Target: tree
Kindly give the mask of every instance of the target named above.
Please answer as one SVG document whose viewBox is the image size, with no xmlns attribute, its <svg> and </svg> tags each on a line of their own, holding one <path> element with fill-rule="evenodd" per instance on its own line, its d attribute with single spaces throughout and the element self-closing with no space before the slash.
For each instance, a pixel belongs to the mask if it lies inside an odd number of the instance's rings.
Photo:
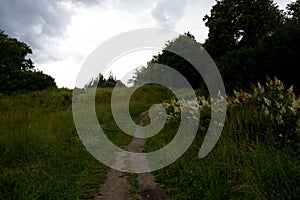
<svg viewBox="0 0 300 200">
<path fill-rule="evenodd" d="M 50 76 L 38 71 L 17 71 L 13 72 L 8 80 L 5 85 L 1 85 L 0 87 L 0 91 L 4 93 L 9 94 L 16 92 L 25 92 L 32 91 L 41 90 L 52 87 L 52 88 L 56 88 L 56 85 L 54 79 Z"/>
<path fill-rule="evenodd" d="M 14 38 L 10 38 L 8 35 L 4 34 L 4 31 L 0 30 L 0 92 L 9 94 L 18 91 L 28 91 L 41 90 L 50 87 L 56 87 L 56 85 L 53 78 L 48 75 L 42 73 L 34 70 L 34 66 L 32 60 L 25 57 L 29 54 L 32 54 L 32 51 L 28 45 Z"/>
<path fill-rule="evenodd" d="M 196 51 L 196 53 L 202 52 L 203 49 L 200 43 L 197 43 L 194 36 L 191 33 L 187 32 L 175 39 L 166 43 L 166 47 L 158 55 L 154 56 L 150 62 L 148 62 L 147 67 L 143 67 L 136 71 L 133 83 L 140 83 L 144 81 L 156 82 L 156 83 L 162 80 L 166 83 L 175 88 L 181 88 L 182 84 L 178 80 L 177 74 L 169 73 L 164 73 L 159 65 L 160 64 L 168 66 L 172 68 L 178 72 L 185 77 L 194 89 L 198 89 L 201 85 L 203 81 L 202 77 L 194 66 L 186 60 L 172 51 L 173 50 L 180 54 L 181 53 L 194 55 Z M 199 59 L 197 60 L 192 60 L 195 62 L 200 63 L 201 56 L 198 56 L 190 56 L 194 59 Z"/>
<path fill-rule="evenodd" d="M 249 82 L 264 82 L 267 75 L 271 77 L 276 76 L 286 84 L 286 88 L 293 84 L 295 92 L 300 92 L 300 82 L 298 76 L 300 72 L 299 64 L 300 46 L 300 29 L 299 20 L 292 19 L 294 20 L 288 20 L 274 31 L 273 33 L 262 38 L 257 45 L 244 47 L 230 51 L 217 60 L 217 65 L 221 72 L 227 91 L 238 90 L 242 89 L 246 90 L 249 86 Z"/>
<path fill-rule="evenodd" d="M 4 34 L 4 31 L 0 30 L 0 66 L 2 70 L 2 72 L 10 72 L 18 70 L 28 71 L 34 68 L 33 61 L 32 63 L 31 59 L 26 59 L 27 54 L 32 54 L 32 51 L 28 45 L 24 43 L 17 40 L 18 39 L 8 37 L 8 35 Z"/>
<path fill-rule="evenodd" d="M 265 37 L 259 44 L 256 50 L 260 57 L 257 59 L 257 63 L 262 67 L 264 67 L 266 72 L 271 75 L 275 75 L 286 84 L 287 88 L 288 86 L 293 85 L 296 92 L 300 93 L 300 78 L 299 80 L 300 66 L 299 58 L 300 52 L 300 24 L 299 20 L 294 19 L 287 21 L 281 26 L 270 36 Z"/>
<path fill-rule="evenodd" d="M 86 90 L 88 88 L 96 87 L 101 88 L 110 88 L 114 87 L 118 84 L 119 87 L 126 87 L 121 81 L 116 79 L 117 78 L 113 76 L 112 72 L 110 72 L 109 76 L 106 80 L 101 72 L 100 72 L 96 78 L 92 78 L 92 80 L 88 82 L 85 86 Z"/>
<path fill-rule="evenodd" d="M 299 20 L 300 18 L 300 0 L 296 0 L 296 2 L 293 2 L 287 5 L 287 16 L 293 19 Z"/>
<path fill-rule="evenodd" d="M 272 0 L 217 0 L 216 3 L 211 10 L 210 16 L 206 15 L 203 19 L 209 30 L 208 38 L 204 44 L 205 49 L 210 53 L 213 58 L 219 58 L 223 55 L 232 50 L 246 46 L 253 46 L 257 44 L 260 39 L 267 35 L 272 33 L 283 21 L 283 14 L 273 2 Z"/>
</svg>

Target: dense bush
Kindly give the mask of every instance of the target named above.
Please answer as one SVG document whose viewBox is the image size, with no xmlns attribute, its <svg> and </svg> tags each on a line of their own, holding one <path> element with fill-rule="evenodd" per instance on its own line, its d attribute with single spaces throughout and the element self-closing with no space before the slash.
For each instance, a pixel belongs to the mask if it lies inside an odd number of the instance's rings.
<svg viewBox="0 0 300 200">
<path fill-rule="evenodd" d="M 41 72 L 23 71 L 16 71 L 7 76 L 9 77 L 5 80 L 1 80 L 5 83 L 0 86 L 0 92 L 8 94 L 11 94 L 17 92 L 21 92 L 41 90 L 49 88 L 57 88 L 56 84 L 53 78 L 52 77 Z"/>
</svg>

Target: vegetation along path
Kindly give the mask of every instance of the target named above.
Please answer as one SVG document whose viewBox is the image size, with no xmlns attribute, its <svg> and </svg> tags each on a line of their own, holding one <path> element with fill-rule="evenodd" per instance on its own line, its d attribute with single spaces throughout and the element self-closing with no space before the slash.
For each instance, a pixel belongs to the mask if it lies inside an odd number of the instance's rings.
<svg viewBox="0 0 300 200">
<path fill-rule="evenodd" d="M 132 199 L 149 200 L 169 200 L 170 198 L 160 184 L 156 183 L 154 180 L 154 176 L 150 173 L 143 173 L 137 174 L 137 186 L 133 185 L 132 181 L 128 180 L 134 175 L 130 174 L 126 174 L 121 172 L 114 169 L 110 169 L 107 174 L 107 177 L 104 183 L 95 191 L 95 195 L 94 200 L 128 200 Z M 132 141 L 128 145 L 123 148 L 130 152 L 134 152 L 139 153 L 143 152 L 145 143 L 146 143 L 146 138 L 141 138 L 133 137 Z M 143 120 L 146 113 L 142 113 L 143 118 L 138 125 L 143 126 Z M 140 135 L 140 129 L 136 128 L 134 135 Z"/>
</svg>

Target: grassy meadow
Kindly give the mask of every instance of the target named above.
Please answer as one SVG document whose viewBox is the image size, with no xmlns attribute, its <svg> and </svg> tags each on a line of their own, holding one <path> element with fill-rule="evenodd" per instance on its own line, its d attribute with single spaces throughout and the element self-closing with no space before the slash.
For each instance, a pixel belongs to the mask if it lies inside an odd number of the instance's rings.
<svg viewBox="0 0 300 200">
<path fill-rule="evenodd" d="M 92 189 L 98 187 L 105 179 L 108 168 L 99 162 L 89 154 L 79 139 L 73 120 L 71 104 L 72 104 L 72 90 L 59 89 L 57 90 L 47 90 L 9 96 L 0 94 L 0 195 L 0 199 L 80 199 L 92 197 Z M 111 112 L 111 106 L 110 101 L 112 89 L 108 88 L 97 89 L 96 96 L 96 109 L 99 122 L 107 135 L 116 145 L 123 146 L 127 144 L 131 141 L 131 137 L 121 131 L 114 122 Z M 155 87 L 149 90 L 144 88 L 138 89 L 131 99 L 130 106 L 130 110 L 133 120 L 139 122 L 141 113 L 148 110 L 153 103 L 158 103 L 160 99 L 171 97 L 163 91 Z"/>
<path fill-rule="evenodd" d="M 199 159 L 198 155 L 210 118 L 210 101 L 202 97 L 198 97 L 201 119 L 198 132 L 195 141 L 185 154 L 174 163 L 167 167 L 155 172 L 155 179 L 162 184 L 173 199 L 297 199 L 300 192 L 299 122 L 300 106 L 299 99 L 292 93 L 291 89 L 284 89 L 282 83 L 278 80 L 269 80 L 266 86 L 254 86 L 251 92 L 235 92 L 233 96 L 227 97 L 228 102 L 227 117 L 221 137 L 217 144 L 207 157 Z M 91 198 L 93 189 L 99 186 L 105 179 L 108 168 L 100 163 L 87 152 L 77 135 L 72 116 L 72 91 L 64 89 L 58 89 L 12 95 L 13 96 L 0 95 L 0 198 L 5 199 L 80 199 Z M 169 100 L 174 98 L 171 92 L 154 84 L 139 88 L 131 98 L 129 109 L 133 120 L 137 122 L 141 119 L 140 114 L 146 111 L 155 103 L 164 102 L 169 116 L 164 128 L 160 133 L 148 139 L 146 145 L 146 151 L 152 151 L 162 147 L 172 140 L 177 131 L 179 119 L 175 113 L 177 104 Z M 131 137 L 123 133 L 114 122 L 111 112 L 110 101 L 112 89 L 97 89 L 96 98 L 96 109 L 99 122 L 104 131 L 113 142 L 120 146 L 126 145 L 131 141 Z M 130 176 L 130 183 L 137 183 L 134 176 Z M 146 124 L 152 122 L 147 118 Z"/>
</svg>

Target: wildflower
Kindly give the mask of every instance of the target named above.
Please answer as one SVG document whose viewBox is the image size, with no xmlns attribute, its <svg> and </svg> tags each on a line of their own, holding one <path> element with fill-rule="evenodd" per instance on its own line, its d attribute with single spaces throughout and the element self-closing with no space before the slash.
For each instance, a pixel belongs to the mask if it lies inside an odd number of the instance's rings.
<svg viewBox="0 0 300 200">
<path fill-rule="evenodd" d="M 245 99 L 249 99 L 253 96 L 252 95 L 248 93 L 244 93 Z"/>
<path fill-rule="evenodd" d="M 258 83 L 258 88 L 257 86 L 259 92 L 260 91 L 262 93 L 264 93 L 265 90 L 264 89 L 261 85 L 262 84 Z"/>
<path fill-rule="evenodd" d="M 253 92 L 256 97 L 257 93 L 257 89 L 256 85 L 255 85 L 250 82 L 250 86 L 253 91 Z"/>
<path fill-rule="evenodd" d="M 220 89 L 218 92 L 218 97 L 222 100 L 224 100 L 224 97 L 222 95 Z"/>
<path fill-rule="evenodd" d="M 209 107 L 210 105 L 209 101 L 204 98 L 206 97 L 198 97 L 199 105 L 201 110 L 203 107 Z M 213 99 L 212 100 L 213 102 Z"/>
<path fill-rule="evenodd" d="M 276 101 L 275 102 L 276 106 L 279 110 L 281 108 L 281 104 Z"/>
<path fill-rule="evenodd" d="M 264 97 L 263 97 L 265 104 L 267 104 L 269 107 L 271 105 L 271 101 L 268 99 Z"/>
<path fill-rule="evenodd" d="M 292 107 L 290 106 L 288 107 L 290 111 L 291 111 L 293 115 L 296 115 L 297 113 L 295 109 Z"/>
<path fill-rule="evenodd" d="M 281 134 L 279 134 L 279 137 L 283 137 L 283 135 Z"/>
<path fill-rule="evenodd" d="M 238 98 L 235 98 L 233 102 L 236 104 L 240 104 L 240 102 Z"/>
<path fill-rule="evenodd" d="M 280 85 L 281 82 L 275 75 L 274 79 L 275 85 Z"/>
<path fill-rule="evenodd" d="M 284 85 L 282 83 L 276 88 L 280 91 L 284 90 Z"/>
<path fill-rule="evenodd" d="M 293 91 L 293 85 L 288 89 L 288 93 L 291 94 Z"/>
<path fill-rule="evenodd" d="M 258 81 L 258 89 L 262 89 L 260 88 L 262 87 L 260 83 Z"/>
<path fill-rule="evenodd" d="M 269 86 L 272 90 L 273 83 L 272 79 L 269 77 L 267 77 L 267 84 L 266 84 L 268 88 Z"/>
<path fill-rule="evenodd" d="M 281 94 L 279 94 L 279 99 L 283 100 L 284 98 L 285 97 Z"/>
<path fill-rule="evenodd" d="M 181 111 L 179 107 L 175 106 L 173 106 L 175 114 L 176 113 L 180 113 Z"/>
<path fill-rule="evenodd" d="M 168 103 L 163 102 L 165 103 L 162 103 L 162 104 L 164 108 L 168 108 L 172 105 Z"/>
<path fill-rule="evenodd" d="M 233 91 L 235 96 L 238 97 L 240 96 L 240 93 L 234 90 Z"/>
<path fill-rule="evenodd" d="M 264 110 L 265 115 L 268 116 L 269 116 L 269 111 L 267 107 L 263 105 L 262 106 L 262 110 Z"/>
<path fill-rule="evenodd" d="M 279 125 L 284 123 L 284 122 L 281 115 L 279 114 L 277 114 L 276 119 Z"/>
<path fill-rule="evenodd" d="M 296 109 L 300 109 L 300 98 L 296 99 L 295 95 L 292 100 L 292 107 Z"/>
<path fill-rule="evenodd" d="M 278 91 L 280 91 L 284 90 L 284 86 L 282 82 L 276 77 L 275 78 L 275 84 L 277 87 Z"/>
<path fill-rule="evenodd" d="M 284 106 L 282 106 L 281 110 L 280 108 L 280 113 L 283 114 L 287 113 L 286 112 L 286 110 Z"/>
</svg>

